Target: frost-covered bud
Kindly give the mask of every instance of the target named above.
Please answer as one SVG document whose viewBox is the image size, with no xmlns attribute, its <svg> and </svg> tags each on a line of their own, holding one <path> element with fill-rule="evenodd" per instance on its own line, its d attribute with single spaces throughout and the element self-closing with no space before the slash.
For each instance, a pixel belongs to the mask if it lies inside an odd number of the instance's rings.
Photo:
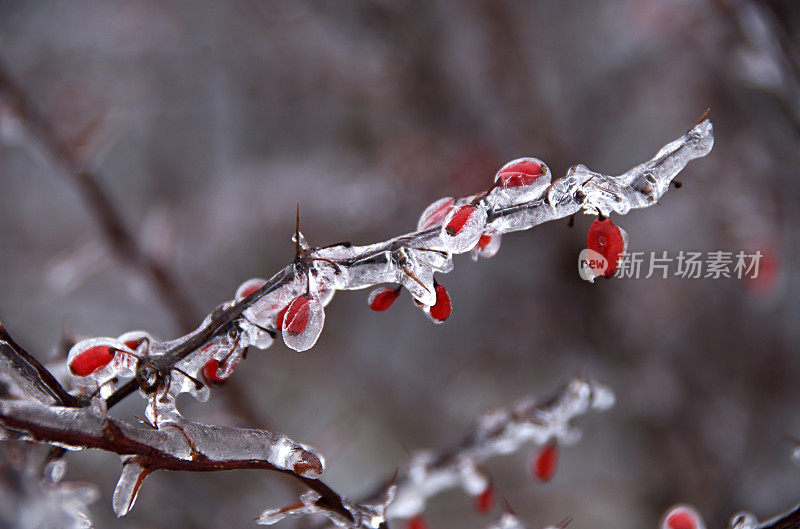
<svg viewBox="0 0 800 529">
<path fill-rule="evenodd" d="M 378 287 L 371 292 L 368 298 L 368 304 L 371 310 L 382 312 L 389 309 L 400 295 L 403 286 L 394 287 L 390 286 L 385 286 L 383 287 Z"/>
<path fill-rule="evenodd" d="M 259 278 L 252 278 L 242 283 L 238 288 L 235 295 L 235 299 L 238 301 L 243 299 L 255 292 L 265 284 L 266 284 L 266 280 Z"/>
<path fill-rule="evenodd" d="M 486 258 L 490 258 L 497 254 L 499 250 L 501 241 L 501 234 L 498 233 L 494 234 L 486 234 L 481 235 L 477 243 L 471 251 L 471 256 L 474 261 L 477 261 L 479 257 Z"/>
<path fill-rule="evenodd" d="M 319 297 L 309 293 L 304 293 L 296 298 L 280 311 L 277 317 L 277 324 L 282 333 L 286 345 L 296 351 L 300 352 L 310 349 L 316 343 L 324 324 L 324 311 Z"/>
<path fill-rule="evenodd" d="M 452 210 L 445 219 L 441 237 L 447 251 L 453 253 L 463 253 L 469 250 L 477 244 L 486 227 L 487 211 L 485 203 L 476 205 L 467 203 Z"/>
<path fill-rule="evenodd" d="M 452 314 L 452 306 L 449 294 L 443 285 L 434 280 L 434 289 L 436 296 L 436 301 L 432 306 L 423 305 L 423 310 L 428 318 L 435 324 L 441 324 Z"/>
<path fill-rule="evenodd" d="M 438 200 L 433 203 L 424 210 L 418 221 L 417 228 L 418 231 L 422 231 L 436 226 L 440 226 L 450 212 L 455 206 L 455 200 L 451 197 L 446 197 Z"/>
<path fill-rule="evenodd" d="M 557 468 L 559 449 L 557 443 L 547 443 L 539 452 L 533 461 L 532 470 L 533 475 L 540 481 L 546 482 L 552 479 L 555 474 Z"/>
<path fill-rule="evenodd" d="M 661 523 L 661 529 L 705 529 L 704 523 L 698 512 L 692 507 L 688 505 L 678 505 L 671 508 L 664 516 Z"/>
<path fill-rule="evenodd" d="M 520 158 L 507 163 L 495 175 L 495 188 L 489 193 L 487 200 L 495 207 L 523 203 L 539 198 L 551 183 L 551 173 L 545 163 L 536 158 Z"/>
<path fill-rule="evenodd" d="M 589 229 L 587 240 L 587 248 L 596 252 L 603 256 L 606 260 L 608 264 L 601 276 L 608 277 L 613 276 L 619 266 L 620 258 L 620 254 L 626 253 L 628 245 L 628 235 L 623 229 L 617 226 L 609 219 L 595 219 Z"/>
</svg>

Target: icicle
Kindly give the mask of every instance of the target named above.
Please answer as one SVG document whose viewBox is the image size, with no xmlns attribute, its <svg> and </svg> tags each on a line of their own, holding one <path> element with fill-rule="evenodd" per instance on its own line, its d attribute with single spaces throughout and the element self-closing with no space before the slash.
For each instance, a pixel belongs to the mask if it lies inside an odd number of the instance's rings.
<svg viewBox="0 0 800 529">
<path fill-rule="evenodd" d="M 132 508 L 135 502 L 143 481 L 149 473 L 149 470 L 139 465 L 138 458 L 129 456 L 122 459 L 122 470 L 113 495 L 112 504 L 113 509 L 117 517 L 122 517 L 128 514 Z"/>
</svg>

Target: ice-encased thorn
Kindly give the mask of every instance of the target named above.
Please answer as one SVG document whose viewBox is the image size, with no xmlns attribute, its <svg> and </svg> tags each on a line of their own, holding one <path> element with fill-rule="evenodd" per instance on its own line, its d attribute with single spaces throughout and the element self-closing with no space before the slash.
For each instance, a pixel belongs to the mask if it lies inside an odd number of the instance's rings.
<svg viewBox="0 0 800 529">
<path fill-rule="evenodd" d="M 315 293 L 301 295 L 294 299 L 287 307 L 284 313 L 281 329 L 285 344 L 290 348 L 298 352 L 305 351 L 313 347 L 320 335 L 324 325 L 325 317 L 324 309 L 320 299 Z"/>
<path fill-rule="evenodd" d="M 150 471 L 139 464 L 137 457 L 128 456 L 123 458 L 122 463 L 122 470 L 113 495 L 112 504 L 113 509 L 118 518 L 124 516 L 132 509 L 143 481 Z"/>
<path fill-rule="evenodd" d="M 728 525 L 729 529 L 755 529 L 758 527 L 759 523 L 755 515 L 750 512 L 743 511 L 734 515 L 731 519 Z"/>
</svg>

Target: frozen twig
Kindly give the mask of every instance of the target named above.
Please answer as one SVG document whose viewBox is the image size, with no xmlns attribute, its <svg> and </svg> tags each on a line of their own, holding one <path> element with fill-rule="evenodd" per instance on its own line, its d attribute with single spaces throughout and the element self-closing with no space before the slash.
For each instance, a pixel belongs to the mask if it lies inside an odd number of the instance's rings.
<svg viewBox="0 0 800 529">
<path fill-rule="evenodd" d="M 674 177 L 693 159 L 707 155 L 713 145 L 712 124 L 705 118 L 687 133 L 662 148 L 653 158 L 619 176 L 602 175 L 581 165 L 573 166 L 564 177 L 551 182 L 551 172 L 542 161 L 530 158 L 512 161 L 499 171 L 493 184 L 482 193 L 458 199 L 444 198 L 427 208 L 418 222 L 417 231 L 364 247 L 345 243 L 311 248 L 297 231 L 295 260 L 268 280 L 252 280 L 242 285 L 235 299 L 218 306 L 193 333 L 169 342 L 159 342 L 148 335 L 146 348 L 123 350 L 113 338 L 76 344 L 75 356 L 101 343 L 127 357 L 108 364 L 113 367 L 92 372 L 89 378 L 104 386 L 109 408 L 140 387 L 151 401 L 147 418 L 157 424 L 156 414 L 169 420 L 178 413 L 174 404 L 177 394 L 187 391 L 204 400 L 208 390 L 197 382 L 202 377 L 222 380 L 230 374 L 248 345 L 266 349 L 279 333 L 289 347 L 302 352 L 314 345 L 324 325 L 324 308 L 336 290 L 362 289 L 386 283 L 401 284 L 432 319 L 440 323 L 449 313 L 450 299 L 443 287 L 434 280 L 434 273 L 448 273 L 453 267 L 452 255 L 470 252 L 476 257 L 494 255 L 504 233 L 529 229 L 545 222 L 568 217 L 580 211 L 594 215 L 626 214 L 630 209 L 652 206 L 665 194 Z M 370 297 L 378 310 L 386 308 L 385 299 Z M 116 387 L 113 379 L 136 376 L 133 380 Z M 145 361 L 131 362 L 135 355 L 147 357 Z M 383 286 L 376 296 L 388 293 Z"/>
</svg>

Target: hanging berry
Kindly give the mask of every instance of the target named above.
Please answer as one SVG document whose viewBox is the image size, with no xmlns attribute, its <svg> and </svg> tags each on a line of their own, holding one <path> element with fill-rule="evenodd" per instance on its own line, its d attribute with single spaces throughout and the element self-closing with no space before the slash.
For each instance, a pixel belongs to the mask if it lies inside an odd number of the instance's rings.
<svg viewBox="0 0 800 529">
<path fill-rule="evenodd" d="M 208 385 L 212 386 L 224 383 L 227 379 L 220 376 L 220 368 L 222 367 L 219 360 L 212 358 L 203 365 L 202 374 L 203 378 Z"/>
<path fill-rule="evenodd" d="M 442 239 L 448 252 L 463 253 L 473 248 L 485 232 L 487 216 L 486 207 L 469 203 L 455 208 L 448 214 L 443 228 Z"/>
<path fill-rule="evenodd" d="M 371 309 L 379 312 L 388 310 L 398 298 L 402 290 L 402 286 L 395 287 L 389 286 L 385 286 L 374 289 L 370 294 L 368 298 L 368 304 Z"/>
<path fill-rule="evenodd" d="M 552 442 L 544 446 L 537 455 L 532 466 L 532 472 L 537 479 L 544 482 L 551 480 L 555 473 L 557 468 L 559 450 L 556 443 Z"/>
<path fill-rule="evenodd" d="M 479 257 L 486 258 L 491 258 L 499 251 L 501 240 L 501 234 L 485 234 L 481 235 L 477 243 L 471 252 L 472 259 L 476 261 Z"/>
<path fill-rule="evenodd" d="M 451 315 L 452 309 L 451 299 L 445 287 L 441 284 L 434 280 L 434 289 L 436 296 L 436 301 L 433 306 L 422 305 L 423 310 L 430 320 L 437 324 L 441 324 Z"/>
<path fill-rule="evenodd" d="M 316 343 L 324 324 L 324 311 L 319 297 L 308 293 L 304 293 L 293 300 L 277 314 L 276 325 L 282 332 L 283 338 L 287 346 L 299 352 L 309 349 Z"/>
<path fill-rule="evenodd" d="M 605 277 L 612 277 L 618 268 L 620 260 L 620 254 L 626 253 L 628 245 L 628 235 L 623 229 L 614 225 L 610 219 L 606 218 L 602 220 L 598 218 L 594 220 L 589 230 L 587 240 L 587 248 L 596 252 L 603 256 L 606 260 L 608 264 L 605 271 L 601 275 Z"/>
<path fill-rule="evenodd" d="M 495 499 L 495 494 L 493 486 L 489 484 L 484 491 L 475 498 L 475 507 L 477 512 L 483 514 L 487 513 L 491 510 L 494 505 Z"/>
<path fill-rule="evenodd" d="M 663 529 L 703 529 L 704 525 L 701 518 L 695 509 L 686 505 L 680 505 L 674 507 L 665 515 L 661 525 Z"/>
</svg>

